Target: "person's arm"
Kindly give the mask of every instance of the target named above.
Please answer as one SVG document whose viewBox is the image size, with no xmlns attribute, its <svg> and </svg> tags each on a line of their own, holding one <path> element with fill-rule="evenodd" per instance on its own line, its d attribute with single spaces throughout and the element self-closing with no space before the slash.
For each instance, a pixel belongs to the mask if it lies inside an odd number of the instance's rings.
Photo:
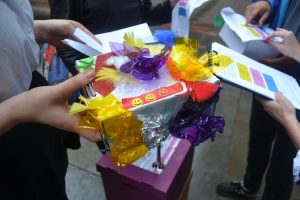
<svg viewBox="0 0 300 200">
<path fill-rule="evenodd" d="M 283 29 L 279 28 L 277 30 L 268 36 L 267 36 L 265 40 L 271 45 L 273 46 L 280 52 L 284 55 L 285 55 L 294 59 L 298 62 L 300 62 L 300 45 L 298 41 L 293 32 Z M 274 37 L 279 37 L 283 38 L 283 41 L 281 42 L 275 41 L 271 39 Z"/>
<path fill-rule="evenodd" d="M 42 43 L 49 43 L 55 46 L 55 47 L 62 48 L 67 47 L 60 41 L 67 38 L 71 38 L 80 42 L 81 41 L 76 38 L 75 38 L 73 34 L 76 28 L 79 28 L 95 39 L 96 41 L 100 42 L 92 33 L 81 24 L 77 22 L 72 20 L 57 19 L 53 19 L 49 20 L 35 20 L 34 23 L 34 30 L 36 41 L 41 44 Z"/>
<path fill-rule="evenodd" d="M 89 83 L 94 79 L 95 71 L 87 71 L 82 73 L 81 73 L 74 77 L 69 79 L 62 83 L 52 86 L 37 87 L 10 98 L 0 104 L 0 116 L 2 120 L 0 120 L 0 135 L 5 134 L 10 129 L 20 123 L 29 122 L 34 122 L 44 124 L 68 131 L 77 133 L 91 141 L 97 141 L 101 140 L 101 135 L 99 132 L 78 130 L 78 125 L 79 115 L 70 115 L 69 112 L 70 107 L 67 103 L 69 98 L 77 91 Z"/>
<path fill-rule="evenodd" d="M 260 97 L 256 97 L 257 100 L 263 105 L 266 112 L 267 112 L 275 119 L 281 124 L 285 127 L 289 136 L 297 148 L 298 149 L 300 149 L 300 126 L 298 121 L 296 117 L 295 109 L 291 102 L 282 95 L 283 94 L 279 92 L 275 94 L 276 100 L 268 100 L 264 98 Z"/>
</svg>

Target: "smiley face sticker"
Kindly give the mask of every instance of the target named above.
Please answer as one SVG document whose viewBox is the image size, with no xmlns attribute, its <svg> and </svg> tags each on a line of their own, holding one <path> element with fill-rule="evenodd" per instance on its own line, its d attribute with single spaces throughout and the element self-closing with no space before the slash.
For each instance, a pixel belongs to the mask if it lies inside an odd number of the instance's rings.
<svg viewBox="0 0 300 200">
<path fill-rule="evenodd" d="M 166 96 L 168 93 L 168 89 L 164 88 L 160 88 L 158 91 L 159 94 L 163 96 Z"/>
<path fill-rule="evenodd" d="M 132 106 L 136 106 L 134 107 L 138 106 L 143 105 L 143 100 L 140 98 L 134 98 L 132 101 Z"/>
<path fill-rule="evenodd" d="M 156 100 L 156 96 L 154 94 L 150 93 L 145 95 L 145 100 L 149 102 L 152 102 Z"/>
</svg>

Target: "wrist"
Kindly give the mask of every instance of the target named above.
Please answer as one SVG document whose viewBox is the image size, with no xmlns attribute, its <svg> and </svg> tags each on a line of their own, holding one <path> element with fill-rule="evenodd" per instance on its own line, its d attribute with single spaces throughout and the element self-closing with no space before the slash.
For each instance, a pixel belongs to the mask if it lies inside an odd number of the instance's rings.
<svg viewBox="0 0 300 200">
<path fill-rule="evenodd" d="M 41 44 L 46 42 L 45 36 L 46 30 L 45 24 L 46 23 L 42 22 L 46 20 L 35 20 L 34 23 L 34 30 L 35 38 L 37 43 Z"/>
</svg>

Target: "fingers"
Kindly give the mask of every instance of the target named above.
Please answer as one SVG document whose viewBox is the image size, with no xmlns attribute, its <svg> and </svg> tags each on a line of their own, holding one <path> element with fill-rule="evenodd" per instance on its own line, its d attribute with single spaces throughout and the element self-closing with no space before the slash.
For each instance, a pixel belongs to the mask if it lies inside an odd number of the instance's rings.
<svg viewBox="0 0 300 200">
<path fill-rule="evenodd" d="M 95 71 L 93 70 L 88 70 L 86 71 L 81 73 L 73 77 L 58 85 L 56 86 L 59 87 L 60 87 L 58 92 L 60 92 L 62 96 L 67 97 L 69 97 L 73 95 L 74 93 L 88 84 L 93 81 L 95 75 Z"/>
<path fill-rule="evenodd" d="M 258 2 L 251 4 L 248 6 L 247 6 L 245 11 L 246 25 L 251 24 L 255 24 L 259 23 L 259 25 L 263 25 L 270 14 L 271 8 L 268 2 L 264 1 L 258 1 Z M 257 18 L 259 18 L 258 21 L 257 23 Z"/>
<path fill-rule="evenodd" d="M 283 37 L 281 38 L 285 39 L 289 37 L 293 36 L 293 32 L 291 31 L 285 30 L 287 29 L 277 28 L 276 31 L 275 31 L 266 37 L 265 40 L 269 40 L 274 37 Z"/>
<path fill-rule="evenodd" d="M 247 7 L 246 13 L 245 14 L 246 21 L 245 25 L 251 24 L 255 24 L 255 19 L 254 21 L 255 18 L 258 14 L 259 13 L 251 11 L 247 11 L 248 10 L 249 10 Z"/>
<path fill-rule="evenodd" d="M 95 142 L 101 141 L 103 138 L 100 132 L 99 131 L 85 130 L 81 130 L 77 131 L 78 134 L 90 141 Z"/>
<path fill-rule="evenodd" d="M 277 92 L 276 94 L 275 92 L 275 97 L 277 101 L 281 101 L 286 99 L 281 92 Z"/>
</svg>

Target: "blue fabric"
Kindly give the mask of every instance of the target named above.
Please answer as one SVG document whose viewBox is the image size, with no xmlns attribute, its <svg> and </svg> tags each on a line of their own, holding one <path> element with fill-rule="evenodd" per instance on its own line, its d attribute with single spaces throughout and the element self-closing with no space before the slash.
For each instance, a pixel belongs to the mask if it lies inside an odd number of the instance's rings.
<svg viewBox="0 0 300 200">
<path fill-rule="evenodd" d="M 268 1 L 272 8 L 272 12 L 270 17 L 271 17 L 270 27 L 274 29 L 278 27 L 282 27 L 283 24 L 286 16 L 287 11 L 290 1 L 291 0 L 270 0 Z"/>
<path fill-rule="evenodd" d="M 283 24 L 285 19 L 288 8 L 290 1 L 291 0 L 282 0 L 281 2 L 279 14 L 277 21 L 277 26 L 275 27 L 282 27 Z"/>
</svg>

